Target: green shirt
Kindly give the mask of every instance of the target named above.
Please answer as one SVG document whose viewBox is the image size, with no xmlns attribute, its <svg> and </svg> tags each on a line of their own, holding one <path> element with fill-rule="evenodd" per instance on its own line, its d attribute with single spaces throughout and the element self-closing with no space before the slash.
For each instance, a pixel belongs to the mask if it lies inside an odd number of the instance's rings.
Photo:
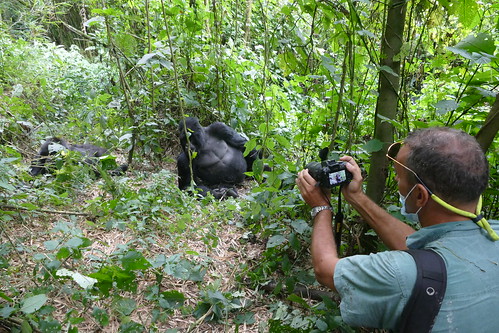
<svg viewBox="0 0 499 333">
<path fill-rule="evenodd" d="M 431 248 L 440 254 L 445 260 L 448 275 L 446 293 L 432 332 L 499 332 L 499 241 L 495 242 L 490 239 L 484 230 L 469 220 L 457 222 L 450 222 L 423 228 L 407 238 L 407 247 L 412 248 Z M 343 258 L 336 265 L 334 277 L 335 286 L 341 297 L 340 309 L 343 320 L 350 325 L 377 328 L 396 329 L 399 324 L 401 314 L 412 292 L 416 277 L 416 267 L 412 256 L 403 251 L 387 251 L 369 255 L 359 255 Z M 488 221 L 493 228 L 499 232 L 499 221 Z"/>
</svg>

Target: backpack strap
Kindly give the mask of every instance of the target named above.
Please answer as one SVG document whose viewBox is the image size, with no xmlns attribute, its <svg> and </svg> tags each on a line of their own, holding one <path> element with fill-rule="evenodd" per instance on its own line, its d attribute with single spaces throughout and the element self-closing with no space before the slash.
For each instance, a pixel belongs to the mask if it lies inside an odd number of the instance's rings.
<svg viewBox="0 0 499 333">
<path fill-rule="evenodd" d="M 442 257 L 437 253 L 432 250 L 414 249 L 405 250 L 414 258 L 417 268 L 417 278 L 411 295 L 402 313 L 401 322 L 399 332 L 410 333 L 415 332 L 419 333 L 431 331 L 445 294 L 447 275 L 445 263 Z"/>
</svg>

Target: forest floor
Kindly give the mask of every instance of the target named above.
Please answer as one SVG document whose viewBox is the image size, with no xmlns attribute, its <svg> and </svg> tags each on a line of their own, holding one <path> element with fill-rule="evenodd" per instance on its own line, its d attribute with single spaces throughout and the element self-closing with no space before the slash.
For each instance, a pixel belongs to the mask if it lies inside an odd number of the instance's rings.
<svg viewBox="0 0 499 333">
<path fill-rule="evenodd" d="M 183 310 L 176 310 L 163 321 L 152 324 L 152 314 L 155 303 L 147 299 L 148 289 L 158 284 L 156 275 L 149 271 L 141 275 L 137 273 L 137 291 L 128 293 L 118 292 L 120 296 L 132 299 L 136 302 L 136 309 L 127 318 L 148 327 L 153 327 L 161 333 L 170 329 L 174 332 L 268 332 L 267 324 L 272 315 L 268 293 L 246 287 L 235 279 L 242 265 L 253 266 L 252 262 L 258 261 L 265 248 L 265 242 L 260 240 L 249 241 L 244 237 L 245 232 L 240 221 L 221 222 L 202 215 L 201 210 L 208 207 L 199 207 L 199 211 L 192 212 L 192 218 L 181 235 L 172 236 L 168 231 L 168 220 L 163 221 L 164 225 L 145 235 L 132 229 L 107 228 L 92 222 L 86 214 L 74 215 L 56 210 L 52 211 L 23 213 L 20 224 L 5 225 L 3 231 L 10 243 L 22 244 L 22 249 L 9 259 L 12 270 L 7 276 L 8 280 L 2 281 L 3 286 L 10 286 L 11 290 L 30 290 L 41 287 L 33 276 L 44 269 L 41 258 L 51 255 L 45 244 L 56 237 L 67 238 L 69 234 L 63 235 L 57 231 L 61 224 L 66 224 L 81 230 L 82 234 L 93 242 L 75 267 L 63 261 L 62 266 L 84 273 L 94 271 L 98 262 L 106 262 L 106 258 L 115 255 L 124 249 L 134 249 L 142 253 L 148 259 L 163 255 L 167 258 L 180 252 L 201 264 L 207 270 L 202 282 L 179 279 L 165 274 L 159 287 L 163 291 L 179 291 L 186 297 Z M 112 297 L 102 298 L 96 297 L 88 307 L 69 290 L 78 286 L 72 281 L 53 278 L 50 283 L 60 284 L 56 287 L 57 292 L 49 292 L 49 304 L 56 308 L 52 315 L 56 319 L 63 323 L 69 314 L 68 309 L 74 309 L 84 320 L 77 325 L 79 332 L 118 332 L 124 318 L 123 314 L 116 312 Z M 235 326 L 230 319 L 217 323 L 203 320 L 210 316 L 212 309 L 203 317 L 196 319 L 192 314 L 200 298 L 200 293 L 209 289 L 224 292 L 236 293 L 248 303 L 244 305 L 245 310 L 253 313 L 253 323 Z M 98 182 L 76 199 L 71 211 L 82 212 L 85 202 L 103 196 Z M 92 309 L 95 305 L 108 311 L 110 320 L 108 325 L 102 328 L 92 315 Z M 252 185 L 250 180 L 239 189 L 241 197 L 236 200 L 245 200 L 244 195 Z M 176 175 L 175 167 L 171 164 L 161 166 Z M 211 235 L 212 242 L 206 237 L 216 231 L 216 235 Z"/>
</svg>

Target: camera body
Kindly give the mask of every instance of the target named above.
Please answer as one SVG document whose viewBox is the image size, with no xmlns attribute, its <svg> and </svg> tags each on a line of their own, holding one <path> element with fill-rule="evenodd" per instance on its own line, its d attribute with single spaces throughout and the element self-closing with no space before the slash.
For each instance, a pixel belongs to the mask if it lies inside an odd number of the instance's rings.
<svg viewBox="0 0 499 333">
<path fill-rule="evenodd" d="M 305 168 L 309 170 L 310 175 L 316 180 L 318 181 L 320 187 L 329 188 L 344 184 L 348 184 L 353 178 L 353 176 L 346 168 L 345 162 L 338 162 L 334 160 L 329 160 L 321 162 L 311 162 L 307 164 Z"/>
</svg>

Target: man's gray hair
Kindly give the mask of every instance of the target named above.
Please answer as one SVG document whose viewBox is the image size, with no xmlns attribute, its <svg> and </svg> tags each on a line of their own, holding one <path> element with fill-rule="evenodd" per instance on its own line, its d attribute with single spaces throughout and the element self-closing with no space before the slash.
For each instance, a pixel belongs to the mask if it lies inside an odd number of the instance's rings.
<svg viewBox="0 0 499 333">
<path fill-rule="evenodd" d="M 487 187 L 489 174 L 488 163 L 480 146 L 474 137 L 460 130 L 444 127 L 433 127 L 431 128 L 419 129 L 409 134 L 404 142 L 410 149 L 406 163 L 422 180 L 429 189 L 444 200 L 449 202 L 464 203 L 475 201 Z"/>
</svg>

